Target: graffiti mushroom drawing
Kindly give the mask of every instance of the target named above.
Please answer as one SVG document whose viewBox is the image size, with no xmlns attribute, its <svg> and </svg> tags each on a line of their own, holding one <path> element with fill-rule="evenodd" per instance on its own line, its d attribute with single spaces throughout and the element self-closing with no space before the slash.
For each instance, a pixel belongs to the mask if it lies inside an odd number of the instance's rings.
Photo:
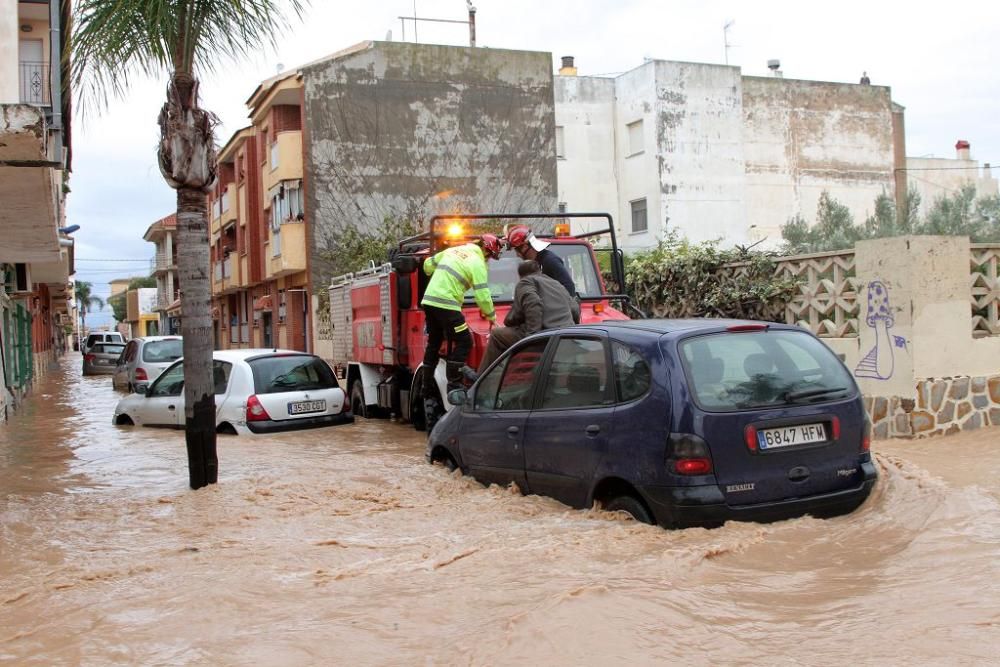
<svg viewBox="0 0 1000 667">
<path fill-rule="evenodd" d="M 858 364 L 854 371 L 855 377 L 879 379 L 885 380 L 891 378 L 894 370 L 894 354 L 892 337 L 888 331 L 894 326 L 894 318 L 891 311 L 887 287 L 880 281 L 874 281 L 868 284 L 867 297 L 868 304 L 867 309 L 866 324 L 874 330 L 875 342 L 872 348 Z"/>
</svg>

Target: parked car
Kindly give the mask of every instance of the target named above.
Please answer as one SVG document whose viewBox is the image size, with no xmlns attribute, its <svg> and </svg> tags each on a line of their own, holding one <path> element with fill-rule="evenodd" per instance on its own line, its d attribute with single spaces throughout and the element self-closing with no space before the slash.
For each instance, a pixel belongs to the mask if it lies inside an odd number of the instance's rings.
<svg viewBox="0 0 1000 667">
<path fill-rule="evenodd" d="M 332 370 L 320 357 L 302 352 L 268 349 L 239 349 L 213 351 L 213 365 L 217 411 L 216 424 L 218 432 L 237 434 L 266 433 L 311 428 L 354 422 L 349 403 Z M 147 389 L 140 386 L 137 393 L 122 398 L 115 409 L 113 420 L 114 425 L 133 425 L 183 428 L 185 424 L 183 384 L 183 358 L 170 365 Z"/>
<path fill-rule="evenodd" d="M 150 382 L 156 379 L 161 372 L 182 356 L 182 338 L 178 336 L 150 336 L 135 338 L 129 341 L 115 368 L 112 380 L 114 389 L 122 389 L 131 392 L 135 391 L 140 387 L 147 388 Z"/>
<path fill-rule="evenodd" d="M 728 520 L 768 521 L 803 515 L 830 516 L 853 511 L 867 498 L 878 476 L 870 454 L 870 428 L 857 385 L 843 363 L 812 333 L 791 325 L 729 320 L 694 319 L 613 322 L 548 331 L 520 341 L 486 370 L 468 392 L 456 389 L 447 397 L 455 407 L 434 427 L 427 445 L 427 460 L 458 468 L 485 483 L 517 484 L 524 492 L 550 496 L 576 508 L 600 504 L 605 510 L 624 511 L 640 521 L 668 527 L 713 526 Z"/>
<path fill-rule="evenodd" d="M 83 375 L 108 374 L 113 374 L 118 360 L 126 346 L 124 342 L 113 343 L 107 342 L 93 344 L 89 351 L 83 354 Z"/>
<path fill-rule="evenodd" d="M 99 343 L 124 343 L 125 341 L 121 333 L 117 332 L 95 332 L 88 335 L 84 342 L 83 350 L 81 350 L 84 354 L 90 351 L 93 346 Z"/>
</svg>

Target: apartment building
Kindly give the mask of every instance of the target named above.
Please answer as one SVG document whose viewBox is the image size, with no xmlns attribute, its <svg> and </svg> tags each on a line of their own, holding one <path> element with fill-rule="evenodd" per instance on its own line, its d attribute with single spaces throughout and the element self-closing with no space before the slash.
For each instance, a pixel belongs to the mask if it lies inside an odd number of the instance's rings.
<svg viewBox="0 0 1000 667">
<path fill-rule="evenodd" d="M 903 108 L 893 103 L 888 86 L 784 79 L 774 61 L 772 77 L 746 76 L 736 66 L 652 60 L 616 76 L 580 76 L 572 58 L 567 56 L 555 81 L 555 126 L 560 200 L 571 210 L 600 210 L 615 213 L 622 247 L 635 250 L 651 247 L 673 230 L 695 241 L 723 238 L 728 243 L 781 242 L 780 226 L 796 215 L 814 221 L 819 197 L 825 191 L 850 208 L 857 222 L 873 212 L 875 199 L 884 192 L 897 192 L 904 163 Z"/>
<path fill-rule="evenodd" d="M 920 196 L 919 215 L 926 215 L 936 200 L 955 195 L 968 185 L 975 188 L 977 199 L 998 195 L 998 179 L 993 175 L 990 163 L 980 163 L 971 156 L 971 144 L 968 140 L 960 139 L 955 144 L 955 158 L 933 157 L 906 157 L 906 179 L 908 188 Z"/>
<path fill-rule="evenodd" d="M 72 227 L 66 227 L 64 203 L 70 164 L 70 94 L 60 63 L 66 46 L 70 4 L 69 0 L 0 0 L 0 235 L 0 359 L 3 383 L 0 387 L 0 423 L 17 408 L 38 375 L 46 372 L 54 359 L 66 350 L 74 319 L 73 252 Z"/>
<path fill-rule="evenodd" d="M 157 313 L 158 331 L 164 335 L 180 335 L 180 287 L 177 271 L 177 243 L 176 214 L 171 214 L 152 223 L 145 233 L 143 239 L 155 245 L 155 261 L 153 272 L 156 282 L 156 297 L 152 305 L 152 312 Z"/>
<path fill-rule="evenodd" d="M 213 311 L 216 348 L 276 347 L 301 350 L 310 350 L 307 261 L 303 195 L 302 80 L 296 73 L 289 73 L 264 81 L 247 101 L 252 124 L 236 132 L 219 153 L 219 180 L 209 197 L 213 275 Z"/>
</svg>

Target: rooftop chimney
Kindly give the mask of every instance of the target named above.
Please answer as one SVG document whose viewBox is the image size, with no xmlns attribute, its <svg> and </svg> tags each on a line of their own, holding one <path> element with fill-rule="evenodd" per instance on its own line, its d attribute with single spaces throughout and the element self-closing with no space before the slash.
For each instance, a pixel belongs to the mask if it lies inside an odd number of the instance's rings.
<svg viewBox="0 0 1000 667">
<path fill-rule="evenodd" d="M 771 71 L 773 77 L 782 79 L 783 75 L 780 69 L 780 60 L 776 59 L 769 59 L 767 62 L 767 66 Z"/>
<path fill-rule="evenodd" d="M 562 65 L 559 71 L 559 75 L 568 76 L 577 76 L 577 69 L 574 64 L 574 56 L 563 56 L 561 59 Z"/>
<path fill-rule="evenodd" d="M 958 140 L 955 146 L 957 154 L 957 159 L 962 160 L 970 160 L 970 143 L 965 140 Z"/>
</svg>

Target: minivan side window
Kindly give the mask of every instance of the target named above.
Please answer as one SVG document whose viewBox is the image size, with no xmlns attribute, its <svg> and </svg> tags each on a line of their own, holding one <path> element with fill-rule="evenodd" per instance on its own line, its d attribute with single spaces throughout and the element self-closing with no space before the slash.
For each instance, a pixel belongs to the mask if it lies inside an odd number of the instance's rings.
<svg viewBox="0 0 1000 667">
<path fill-rule="evenodd" d="M 649 390 L 651 382 L 651 374 L 649 366 L 643 356 L 635 350 L 617 341 L 612 341 L 611 346 L 615 382 L 619 400 L 623 402 L 631 401 L 643 395 Z"/>
<path fill-rule="evenodd" d="M 540 409 L 577 408 L 610 404 L 612 400 L 609 392 L 608 371 L 604 345 L 601 340 L 577 338 L 561 338 L 549 368 Z"/>
<path fill-rule="evenodd" d="M 514 410 L 527 410 L 531 408 L 531 401 L 543 353 L 548 342 L 547 340 L 539 340 L 520 349 L 508 358 L 503 371 L 503 376 L 498 389 L 494 409 L 503 411 Z"/>
<path fill-rule="evenodd" d="M 507 359 L 505 359 L 491 369 L 489 373 L 484 376 L 477 385 L 474 396 L 473 407 L 474 411 L 492 411 L 495 407 L 497 392 L 507 364 Z"/>
</svg>

